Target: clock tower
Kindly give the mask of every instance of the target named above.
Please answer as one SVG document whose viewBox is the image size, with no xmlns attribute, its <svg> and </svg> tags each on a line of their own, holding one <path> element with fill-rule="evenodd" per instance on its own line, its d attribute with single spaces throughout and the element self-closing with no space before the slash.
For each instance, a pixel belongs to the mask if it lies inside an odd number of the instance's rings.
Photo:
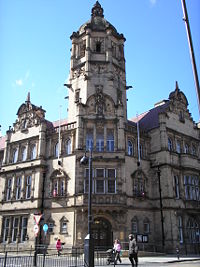
<svg viewBox="0 0 200 267">
<path fill-rule="evenodd" d="M 91 11 L 91 19 L 82 25 L 77 32 L 73 32 L 71 36 L 72 43 L 70 67 L 70 76 L 67 86 L 69 90 L 68 122 L 77 122 L 77 129 L 75 149 L 87 148 L 87 144 L 82 137 L 90 135 L 93 145 L 93 149 L 96 149 L 98 136 L 98 133 L 101 132 L 104 140 L 110 134 L 115 139 L 113 150 L 124 150 L 124 125 L 127 120 L 126 89 L 125 67 L 124 48 L 125 39 L 123 34 L 119 34 L 113 25 L 107 21 L 104 17 L 103 9 L 97 0 Z M 106 141 L 101 149 L 105 149 Z"/>
</svg>

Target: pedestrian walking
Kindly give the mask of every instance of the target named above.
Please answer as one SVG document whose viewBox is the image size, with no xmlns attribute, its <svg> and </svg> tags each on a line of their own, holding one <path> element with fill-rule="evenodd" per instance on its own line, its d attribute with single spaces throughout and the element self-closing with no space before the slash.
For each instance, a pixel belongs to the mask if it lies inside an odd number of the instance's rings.
<svg viewBox="0 0 200 267">
<path fill-rule="evenodd" d="M 132 265 L 132 267 L 136 266 L 137 267 L 138 265 L 138 247 L 136 241 L 136 240 L 133 234 L 130 234 L 129 237 L 129 259 Z"/>
<path fill-rule="evenodd" d="M 59 238 L 56 243 L 56 247 L 58 255 L 59 256 L 60 256 L 62 249 L 62 244 Z"/>
<path fill-rule="evenodd" d="M 120 263 L 122 262 L 120 257 L 121 249 L 121 245 L 118 239 L 115 239 L 114 243 L 114 247 L 113 248 L 115 252 L 115 261 L 116 265 L 118 260 Z"/>
</svg>

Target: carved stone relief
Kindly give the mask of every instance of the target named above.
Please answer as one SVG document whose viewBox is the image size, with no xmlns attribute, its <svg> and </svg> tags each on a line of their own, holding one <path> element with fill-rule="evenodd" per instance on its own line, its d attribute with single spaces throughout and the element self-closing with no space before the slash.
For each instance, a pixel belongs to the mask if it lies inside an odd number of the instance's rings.
<svg viewBox="0 0 200 267">
<path fill-rule="evenodd" d="M 106 114 L 110 114 L 108 115 L 114 114 L 114 108 L 113 104 L 110 99 L 107 98 L 105 101 L 105 110 Z"/>
<path fill-rule="evenodd" d="M 116 79 L 121 78 L 124 82 L 125 80 L 125 72 L 119 68 L 115 66 L 114 67 L 114 76 Z"/>
<path fill-rule="evenodd" d="M 13 124 L 14 130 L 15 131 L 21 130 L 25 130 L 31 127 L 39 125 L 41 121 L 41 118 L 38 117 L 37 114 L 32 113 L 34 112 L 28 112 L 30 113 L 25 113 L 17 119 L 15 123 Z"/>
<path fill-rule="evenodd" d="M 94 114 L 95 112 L 95 99 L 93 96 L 88 103 L 88 114 Z"/>
<path fill-rule="evenodd" d="M 103 87 L 102 85 L 97 85 L 96 87 L 95 102 L 96 108 L 96 112 L 97 114 L 102 115 L 104 111 L 104 102 L 105 104 L 104 100 Z"/>
<path fill-rule="evenodd" d="M 100 74 L 108 72 L 107 71 L 107 65 L 103 64 L 92 64 L 91 67 L 91 72 L 96 74 Z"/>
<path fill-rule="evenodd" d="M 72 74 L 72 79 L 74 79 L 78 78 L 82 75 L 85 75 L 85 68 L 83 65 L 83 67 L 75 69 Z"/>
</svg>

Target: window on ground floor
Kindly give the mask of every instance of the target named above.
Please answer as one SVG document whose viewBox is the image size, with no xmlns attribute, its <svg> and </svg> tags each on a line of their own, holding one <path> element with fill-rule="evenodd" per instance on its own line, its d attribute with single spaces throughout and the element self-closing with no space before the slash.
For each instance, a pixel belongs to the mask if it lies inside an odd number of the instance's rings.
<svg viewBox="0 0 200 267">
<path fill-rule="evenodd" d="M 23 242 L 27 240 L 27 233 L 28 221 L 28 217 L 22 216 L 10 216 L 8 217 L 4 217 L 3 220 L 3 237 L 2 242 L 5 243 L 14 243 L 19 242 L 17 243 Z"/>
<path fill-rule="evenodd" d="M 187 223 L 187 236 L 190 244 L 191 243 L 200 243 L 200 226 L 198 222 L 194 218 L 190 218 Z"/>
</svg>

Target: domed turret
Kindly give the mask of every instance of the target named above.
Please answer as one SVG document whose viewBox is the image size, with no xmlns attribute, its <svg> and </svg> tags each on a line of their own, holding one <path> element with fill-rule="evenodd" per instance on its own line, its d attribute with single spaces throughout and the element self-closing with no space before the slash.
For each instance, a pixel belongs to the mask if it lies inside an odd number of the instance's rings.
<svg viewBox="0 0 200 267">
<path fill-rule="evenodd" d="M 81 25 L 78 31 L 78 32 L 72 34 L 72 38 L 74 36 L 79 37 L 77 36 L 81 35 L 86 32 L 87 29 L 91 29 L 93 31 L 104 31 L 108 29 L 110 29 L 114 35 L 119 37 L 120 38 L 124 38 L 123 34 L 119 34 L 114 26 L 104 18 L 103 9 L 98 1 L 97 0 L 91 11 L 91 19 L 83 24 L 84 25 Z"/>
</svg>

